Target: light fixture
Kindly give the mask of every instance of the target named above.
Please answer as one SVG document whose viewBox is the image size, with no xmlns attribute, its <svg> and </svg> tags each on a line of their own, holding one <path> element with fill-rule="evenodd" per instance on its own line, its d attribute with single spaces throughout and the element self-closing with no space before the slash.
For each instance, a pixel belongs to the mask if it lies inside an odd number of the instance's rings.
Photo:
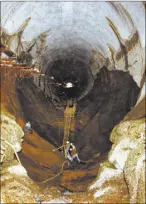
<svg viewBox="0 0 146 204">
<path fill-rule="evenodd" d="M 74 87 L 74 86 L 72 82 L 68 82 L 66 83 L 65 84 L 65 88 L 70 88 Z"/>
</svg>

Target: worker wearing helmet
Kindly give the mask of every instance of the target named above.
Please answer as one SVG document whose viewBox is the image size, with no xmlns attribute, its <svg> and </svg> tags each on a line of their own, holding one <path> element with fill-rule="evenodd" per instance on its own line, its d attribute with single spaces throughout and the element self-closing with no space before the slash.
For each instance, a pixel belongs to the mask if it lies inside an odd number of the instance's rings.
<svg viewBox="0 0 146 204">
<path fill-rule="evenodd" d="M 71 162 L 72 160 L 72 159 L 69 153 L 70 146 L 70 142 L 68 141 L 66 142 L 65 151 L 65 158 L 70 160 Z"/>
<path fill-rule="evenodd" d="M 67 159 L 68 159 L 69 162 L 68 163 L 70 167 L 72 162 L 73 164 L 74 161 L 78 161 L 80 164 L 80 158 L 79 160 L 78 154 L 76 150 L 76 148 L 74 144 L 67 141 L 66 154 L 65 154 Z"/>
</svg>

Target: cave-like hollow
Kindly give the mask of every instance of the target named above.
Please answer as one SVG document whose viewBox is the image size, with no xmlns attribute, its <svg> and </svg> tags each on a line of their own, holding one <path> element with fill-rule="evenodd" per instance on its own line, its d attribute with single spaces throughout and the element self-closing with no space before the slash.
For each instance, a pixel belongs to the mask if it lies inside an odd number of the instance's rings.
<svg viewBox="0 0 146 204">
<path fill-rule="evenodd" d="M 89 67 L 91 63 L 88 59 L 92 56 L 87 56 L 88 52 L 82 48 L 74 48 L 73 51 L 70 47 L 69 51 L 66 50 L 67 55 L 54 57 L 54 61 L 49 62 L 43 67 L 43 71 L 45 74 L 45 81 L 43 77 L 38 77 L 34 80 L 33 78 L 29 79 L 24 79 L 17 83 L 17 90 L 24 116 L 26 120 L 31 122 L 33 129 L 37 132 L 39 136 L 44 138 L 56 147 L 62 146 L 62 144 L 64 133 L 64 126 L 60 127 L 55 123 L 56 119 L 63 120 L 63 117 L 66 104 L 66 100 L 71 98 L 77 100 L 77 110 L 75 116 L 75 131 L 70 133 L 69 140 L 75 144 L 79 153 L 79 157 L 84 161 L 91 159 L 95 155 L 99 153 L 102 155 L 106 154 L 111 148 L 111 143 L 109 139 L 110 134 L 114 126 L 119 123 L 135 104 L 140 90 L 136 83 L 133 79 L 129 72 L 125 72 L 120 70 L 115 70 L 109 71 L 105 65 L 94 77 Z M 70 82 L 75 86 L 71 88 L 65 88 L 64 85 L 66 82 Z M 89 167 L 79 163 L 75 168 L 80 169 L 88 168 Z M 49 84 L 51 84 L 50 88 L 51 90 L 53 101 L 50 100 L 50 93 L 48 89 Z M 58 87 L 58 83 L 63 84 Z M 98 160 L 94 161 L 98 163 Z"/>
<path fill-rule="evenodd" d="M 3 17 L 2 22 L 4 27 L 10 32 L 12 28 L 12 22 L 15 21 L 14 29 L 16 30 L 27 18 L 28 22 L 23 37 L 25 50 L 30 58 L 30 64 L 38 68 L 41 74 L 40 76 L 24 77 L 17 81 L 16 86 L 17 94 L 25 122 L 30 121 L 32 128 L 40 137 L 57 148 L 62 145 L 64 134 L 64 111 L 66 106 L 67 100 L 72 99 L 77 101 L 75 117 L 75 130 L 70 132 L 69 140 L 75 144 L 81 160 L 86 161 L 91 160 L 90 165 L 80 163 L 70 170 L 74 171 L 78 169 L 84 170 L 93 165 L 101 162 L 100 158 L 108 153 L 112 145 L 109 138 L 112 130 L 124 117 L 132 108 L 136 103 L 140 90 L 140 85 L 142 69 L 142 57 L 141 52 L 144 41 L 139 42 L 143 36 L 144 22 L 143 18 L 139 18 L 142 7 L 138 2 L 133 4 L 121 2 L 32 2 L 14 3 L 10 6 L 8 2 L 3 4 Z M 42 179 L 37 179 L 38 164 L 41 166 L 40 161 L 36 165 L 32 158 L 25 158 L 24 155 L 21 159 L 24 166 L 27 170 L 30 177 L 36 181 L 45 179 L 42 172 Z M 33 152 L 34 158 L 41 154 L 45 157 L 43 150 L 37 154 L 33 149 L 34 143 L 29 141 L 30 148 L 26 145 L 22 146 L 22 151 L 29 154 L 28 150 Z M 82 182 L 87 185 L 98 175 L 96 171 L 93 176 L 89 174 L 87 181 L 75 181 Z M 56 171 L 57 162 L 53 157 L 54 161 L 54 173 L 60 172 L 61 164 Z M 31 138 L 31 134 L 28 138 L 24 136 L 24 142 Z M 50 157 L 47 162 L 47 168 L 51 162 Z M 57 156 L 63 155 L 59 149 Z M 98 153 L 101 155 L 96 159 L 93 159 Z M 31 164 L 35 170 L 32 171 Z M 11 19 L 7 17 L 8 13 Z M 24 61 L 27 62 L 27 56 Z"/>
</svg>

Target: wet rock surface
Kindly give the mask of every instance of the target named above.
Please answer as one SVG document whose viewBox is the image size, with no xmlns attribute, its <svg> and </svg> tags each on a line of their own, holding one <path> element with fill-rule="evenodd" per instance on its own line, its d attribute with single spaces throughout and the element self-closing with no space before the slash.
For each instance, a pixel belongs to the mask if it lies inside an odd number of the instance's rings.
<svg viewBox="0 0 146 204">
<path fill-rule="evenodd" d="M 63 165 L 64 159 L 63 154 L 59 152 L 53 152 L 54 146 L 49 143 L 42 138 L 37 135 L 37 133 L 33 132 L 33 134 L 29 135 L 25 135 L 25 140 L 22 147 L 22 151 L 20 154 L 20 156 L 22 163 L 27 170 L 28 174 L 34 181 L 38 181 L 40 182 L 52 177 L 56 175 L 61 169 L 62 163 Z M 58 181 L 59 177 L 58 178 L 54 180 L 54 184 L 59 182 Z"/>
<path fill-rule="evenodd" d="M 51 104 L 40 89 L 36 87 L 37 86 L 33 83 L 33 79 L 24 79 L 22 83 L 18 83 L 17 86 L 18 96 L 20 100 L 21 106 L 23 113 L 25 119 L 31 122 L 32 126 L 32 127 L 39 135 L 47 140 L 53 144 L 57 146 L 62 145 L 63 133 L 63 128 L 60 128 L 60 137 L 58 134 L 59 130 L 55 123 L 58 118 L 63 118 L 63 112 L 54 109 L 53 105 L 51 105 Z"/>
<path fill-rule="evenodd" d="M 112 129 L 125 115 L 131 108 L 135 105 L 139 91 L 139 89 L 128 72 L 118 71 L 109 71 L 104 67 L 99 74 L 97 74 L 92 90 L 88 93 L 86 97 L 77 103 L 77 112 L 75 117 L 76 123 L 76 129 L 71 136 L 70 140 L 76 144 L 79 154 L 82 159 L 88 159 L 92 157 L 94 153 L 102 152 L 103 153 L 109 150 L 111 146 L 111 142 L 109 140 L 109 136 Z M 31 122 L 33 128 L 40 136 L 44 138 L 52 144 L 56 146 L 62 145 L 63 136 L 63 121 L 64 107 L 62 107 L 62 110 L 59 110 L 52 105 L 49 98 L 45 98 L 43 91 L 34 84 L 32 80 L 25 80 L 17 84 L 18 97 L 20 98 L 21 107 L 24 113 L 25 119 Z M 57 124 L 57 120 L 62 123 L 61 127 Z M 123 80 L 125 81 L 123 86 Z"/>
<path fill-rule="evenodd" d="M 95 178 L 99 169 L 100 163 L 106 160 L 107 159 L 107 155 L 106 154 L 102 156 L 99 156 L 96 158 L 90 160 L 83 164 L 79 164 L 73 169 L 65 169 L 65 170 L 62 175 L 61 180 L 61 181 L 60 185 L 66 189 L 73 192 L 84 192 L 87 190 L 89 183 L 91 183 Z"/>
<path fill-rule="evenodd" d="M 139 93 L 139 88 L 138 88 L 130 75 L 121 71 L 109 71 L 105 68 L 103 68 L 95 80 L 93 89 L 91 91 L 88 95 L 83 101 L 79 102 L 79 110 L 86 111 L 90 112 L 90 120 L 83 130 L 83 131 L 79 132 L 79 135 L 76 135 L 76 140 L 77 146 L 80 151 L 81 157 L 85 158 L 89 158 L 92 154 L 98 151 L 100 152 L 104 152 L 108 151 L 111 146 L 111 144 L 108 138 L 110 134 L 113 127 L 120 122 L 128 111 L 135 105 L 138 93 Z M 124 84 L 122 83 L 124 79 Z"/>
</svg>

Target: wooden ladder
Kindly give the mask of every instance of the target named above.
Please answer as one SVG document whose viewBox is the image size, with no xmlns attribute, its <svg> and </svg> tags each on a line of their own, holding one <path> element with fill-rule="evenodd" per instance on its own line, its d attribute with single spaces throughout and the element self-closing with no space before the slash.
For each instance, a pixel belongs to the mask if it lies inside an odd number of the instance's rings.
<svg viewBox="0 0 146 204">
<path fill-rule="evenodd" d="M 75 119 L 76 105 L 73 105 L 73 107 L 69 107 L 69 106 L 68 104 L 64 112 L 64 136 L 63 140 L 64 154 L 65 154 L 66 143 L 69 139 L 70 130 L 73 131 L 75 130 Z"/>
</svg>

